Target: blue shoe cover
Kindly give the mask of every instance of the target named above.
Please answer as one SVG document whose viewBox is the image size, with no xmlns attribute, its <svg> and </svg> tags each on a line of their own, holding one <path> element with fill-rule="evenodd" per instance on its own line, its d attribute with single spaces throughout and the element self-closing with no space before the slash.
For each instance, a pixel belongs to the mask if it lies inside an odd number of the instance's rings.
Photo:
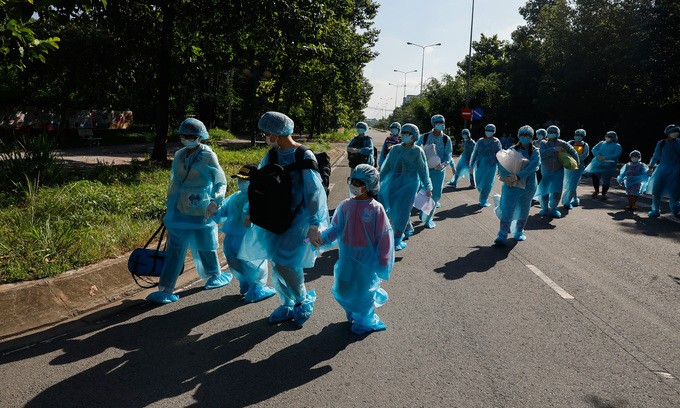
<svg viewBox="0 0 680 408">
<path fill-rule="evenodd" d="M 410 227 L 410 225 L 407 225 L 407 229 L 408 228 L 404 233 L 404 234 L 403 240 L 405 240 L 412 236 L 414 232 L 414 231 L 413 227 Z"/>
<path fill-rule="evenodd" d="M 276 309 L 271 314 L 268 319 L 269 323 L 277 323 L 293 319 L 293 308 L 289 306 L 281 305 Z"/>
<path fill-rule="evenodd" d="M 233 277 L 234 276 L 230 273 L 223 272 L 218 274 L 211 276 L 204 285 L 205 289 L 214 289 L 219 288 L 225 286 L 230 283 Z"/>
<path fill-rule="evenodd" d="M 548 210 L 542 209 L 538 214 L 542 216 L 547 216 L 549 214 Z"/>
<path fill-rule="evenodd" d="M 435 222 L 431 220 L 429 220 L 425 225 L 426 228 L 431 229 L 435 228 L 436 226 Z"/>
<path fill-rule="evenodd" d="M 254 303 L 271 297 L 276 294 L 275 288 L 268 286 L 255 286 L 247 291 L 244 297 L 244 303 Z"/>
<path fill-rule="evenodd" d="M 501 234 L 500 233 L 494 241 L 494 244 L 499 246 L 503 246 L 507 245 L 507 237 L 506 237 Z"/>
<path fill-rule="evenodd" d="M 352 323 L 353 321 L 352 313 L 348 311 L 346 311 L 346 317 L 348 321 L 348 322 Z"/>
<path fill-rule="evenodd" d="M 550 215 L 555 218 L 561 218 L 562 216 L 562 215 L 559 211 L 555 209 L 551 209 L 550 211 Z"/>
<path fill-rule="evenodd" d="M 293 308 L 293 314 L 295 322 L 298 328 L 301 328 L 304 324 L 311 316 L 313 312 L 314 307 L 314 303 L 316 299 L 316 295 L 314 290 L 310 290 L 307 294 L 304 300 Z"/>
<path fill-rule="evenodd" d="M 648 214 L 649 217 L 655 218 L 660 216 L 660 211 L 658 210 L 651 210 L 653 211 L 649 211 Z"/>
<path fill-rule="evenodd" d="M 352 332 L 356 334 L 361 335 L 375 331 L 387 330 L 387 326 L 380 319 L 377 314 L 374 314 L 372 322 L 360 322 L 359 320 L 355 320 L 351 328 Z"/>
<path fill-rule="evenodd" d="M 580 199 L 577 198 L 575 199 L 571 202 L 571 204 L 573 207 L 577 207 L 580 206 Z"/>
<path fill-rule="evenodd" d="M 387 293 L 383 288 L 379 288 L 375 293 L 374 298 L 374 306 L 377 308 L 382 306 L 388 301 L 389 297 Z"/>
<path fill-rule="evenodd" d="M 569 203 L 565 204 L 564 203 L 564 208 L 567 209 L 572 209 L 573 207 L 573 205 Z"/>
<path fill-rule="evenodd" d="M 175 294 L 170 294 L 162 291 L 158 291 L 150 294 L 146 297 L 146 300 L 156 303 L 163 304 L 167 304 L 175 302 L 179 300 L 179 296 Z"/>
<path fill-rule="evenodd" d="M 440 202 L 436 202 L 436 208 L 441 208 L 441 203 Z"/>
<path fill-rule="evenodd" d="M 399 241 L 395 242 L 395 247 L 394 245 L 395 251 L 399 251 L 402 250 L 406 248 L 407 244 L 400 239 Z"/>
<path fill-rule="evenodd" d="M 518 241 L 524 241 L 528 238 L 526 236 L 523 232 L 516 232 L 514 235 L 515 240 Z"/>
<path fill-rule="evenodd" d="M 489 207 L 491 204 L 487 201 L 480 201 L 479 205 L 483 207 Z"/>
<path fill-rule="evenodd" d="M 454 181 L 450 181 L 446 184 L 453 187 L 454 188 L 458 187 L 457 186 L 457 182 L 456 184 Z"/>
<path fill-rule="evenodd" d="M 240 293 L 241 295 L 245 295 L 248 291 L 250 287 L 250 286 L 249 282 L 245 281 L 240 281 L 239 284 L 240 289 Z"/>
</svg>

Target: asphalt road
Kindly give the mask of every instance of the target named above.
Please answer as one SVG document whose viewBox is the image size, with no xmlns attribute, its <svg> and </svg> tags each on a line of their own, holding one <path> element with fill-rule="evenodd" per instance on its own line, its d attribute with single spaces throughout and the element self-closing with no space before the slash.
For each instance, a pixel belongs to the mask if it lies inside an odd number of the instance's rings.
<svg viewBox="0 0 680 408">
<path fill-rule="evenodd" d="M 479 208 L 476 190 L 446 188 L 433 230 L 425 230 L 414 215 L 415 234 L 398 256 L 391 280 L 383 283 L 391 298 L 379 312 L 389 330 L 364 336 L 353 335 L 342 311 L 330 293 L 336 250 L 325 253 L 314 269 L 306 271 L 307 289 L 316 288 L 318 298 L 313 316 L 300 331 L 290 322 L 270 326 L 265 319 L 279 303 L 276 297 L 250 306 L 241 303 L 236 282 L 218 290 L 205 291 L 200 287 L 183 288 L 179 303 L 158 307 L 141 303 L 117 315 L 60 337 L 0 355 L 0 407 L 63 407 L 214 406 L 331 407 L 680 407 L 680 261 L 680 224 L 667 217 L 648 219 L 643 211 L 634 216 L 621 210 L 627 204 L 621 188 L 613 188 L 608 203 L 592 200 L 586 178 L 579 190 L 583 205 L 554 220 L 537 216 L 538 208 L 533 207 L 527 229 L 528 240 L 502 248 L 491 247 L 499 223 L 491 208 Z M 347 196 L 345 159 L 332 173 L 331 208 Z M 370 132 L 376 141 L 381 142 L 385 134 Z M 650 200 L 642 199 L 639 206 L 646 210 Z"/>
</svg>

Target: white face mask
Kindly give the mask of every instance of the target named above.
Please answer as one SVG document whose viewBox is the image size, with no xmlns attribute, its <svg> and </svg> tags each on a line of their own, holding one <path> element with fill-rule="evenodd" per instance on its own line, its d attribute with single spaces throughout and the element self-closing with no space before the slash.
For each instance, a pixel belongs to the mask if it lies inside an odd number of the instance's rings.
<svg viewBox="0 0 680 408">
<path fill-rule="evenodd" d="M 356 197 L 362 195 L 364 191 L 364 186 L 360 186 L 358 187 L 350 184 L 349 187 L 350 196 L 352 197 Z"/>
<path fill-rule="evenodd" d="M 613 142 L 614 140 L 614 139 L 610 137 L 606 137 L 605 140 L 607 142 Z"/>
<path fill-rule="evenodd" d="M 271 140 L 271 136 L 266 136 L 265 138 L 265 142 L 270 148 L 274 148 L 278 146 L 278 142 L 275 140 L 273 143 Z"/>
<path fill-rule="evenodd" d="M 197 147 L 200 142 L 198 136 L 197 138 L 192 140 L 188 139 L 181 138 L 181 141 L 183 145 L 189 149 L 191 149 Z"/>
<path fill-rule="evenodd" d="M 676 132 L 672 132 L 674 133 L 670 133 L 669 136 L 674 139 L 678 138 L 678 137 L 680 134 L 680 133 Z"/>
<path fill-rule="evenodd" d="M 638 163 L 640 160 L 640 158 L 638 157 L 631 157 L 631 161 L 634 163 Z"/>
<path fill-rule="evenodd" d="M 494 132 L 492 131 L 485 131 L 485 136 L 488 137 L 492 137 L 494 134 Z"/>
</svg>

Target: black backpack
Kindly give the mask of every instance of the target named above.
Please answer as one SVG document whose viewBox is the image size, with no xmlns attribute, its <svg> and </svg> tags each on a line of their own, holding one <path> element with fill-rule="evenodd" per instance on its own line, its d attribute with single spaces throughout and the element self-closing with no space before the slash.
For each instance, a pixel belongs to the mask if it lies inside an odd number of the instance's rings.
<svg viewBox="0 0 680 408">
<path fill-rule="evenodd" d="M 295 152 L 295 162 L 285 166 L 277 164 L 278 154 L 276 149 L 270 149 L 267 164 L 250 175 L 248 194 L 250 213 L 250 221 L 254 224 L 276 234 L 281 234 L 289 229 L 301 205 L 302 201 L 295 206 L 294 210 L 290 210 L 293 205 L 291 171 L 310 169 L 319 170 L 317 163 L 310 159 L 304 159 L 305 152 L 310 149 L 305 146 L 299 146 Z M 330 163 L 328 163 L 328 174 L 330 177 Z M 324 153 L 327 162 L 328 156 Z"/>
</svg>

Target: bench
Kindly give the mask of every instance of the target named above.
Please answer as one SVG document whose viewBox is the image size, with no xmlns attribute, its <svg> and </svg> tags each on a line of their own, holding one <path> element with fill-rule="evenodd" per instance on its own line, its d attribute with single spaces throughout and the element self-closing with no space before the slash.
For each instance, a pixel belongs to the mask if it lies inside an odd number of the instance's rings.
<svg viewBox="0 0 680 408">
<path fill-rule="evenodd" d="M 94 133 L 92 128 L 78 128 L 77 131 L 82 140 L 88 143 L 89 146 L 92 146 L 94 144 L 99 145 L 101 138 L 97 137 L 94 137 Z"/>
</svg>

